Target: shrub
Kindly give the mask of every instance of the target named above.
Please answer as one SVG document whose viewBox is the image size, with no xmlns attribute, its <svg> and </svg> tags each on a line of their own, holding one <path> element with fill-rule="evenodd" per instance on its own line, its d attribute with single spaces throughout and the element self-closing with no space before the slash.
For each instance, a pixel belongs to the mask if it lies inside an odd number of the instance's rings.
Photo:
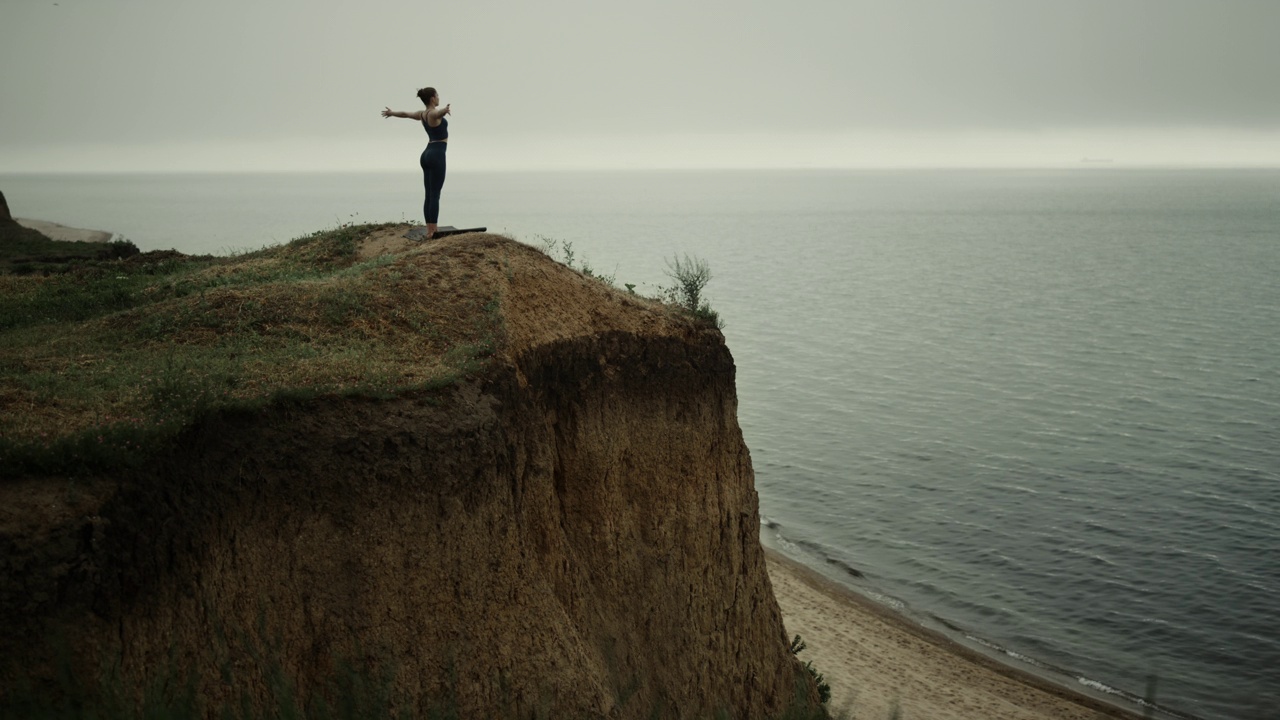
<svg viewBox="0 0 1280 720">
<path fill-rule="evenodd" d="M 718 329 L 723 329 L 724 325 L 717 312 L 713 310 L 703 296 L 703 290 L 712 278 L 712 274 L 708 264 L 705 260 L 684 255 L 682 259 L 679 255 L 667 261 L 667 276 L 676 282 L 674 286 L 661 288 L 663 300 L 681 307 L 694 316 L 711 324 Z"/>
<path fill-rule="evenodd" d="M 806 661 L 804 667 L 813 678 L 817 686 L 821 703 L 825 705 L 830 701 L 831 695 L 831 687 L 825 680 L 824 676 L 814 668 L 811 661 Z M 793 655 L 797 655 L 807 647 L 800 635 L 796 634 L 791 642 L 791 651 Z"/>
</svg>

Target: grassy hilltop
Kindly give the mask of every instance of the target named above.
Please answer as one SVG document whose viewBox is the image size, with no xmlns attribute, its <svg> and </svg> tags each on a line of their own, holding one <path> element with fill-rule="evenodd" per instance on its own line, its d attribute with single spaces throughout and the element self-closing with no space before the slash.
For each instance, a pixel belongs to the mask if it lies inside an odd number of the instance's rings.
<svg viewBox="0 0 1280 720">
<path fill-rule="evenodd" d="M 485 297 L 465 286 L 453 287 L 447 301 L 429 306 L 411 300 L 440 278 L 420 265 L 396 262 L 396 256 L 361 253 L 361 240 L 400 234 L 388 225 L 362 225 L 315 233 L 281 246 L 230 257 L 188 257 L 172 252 L 152 252 L 120 260 L 66 259 L 52 240 L 47 249 L 54 262 L 37 262 L 41 249 L 27 243 L 0 243 L 0 463 L 0 475 L 103 469 L 134 463 L 203 412 L 337 394 L 381 396 L 442 384 L 473 368 L 494 348 L 497 297 Z M 17 258 L 36 264 L 43 272 L 12 273 Z"/>
</svg>

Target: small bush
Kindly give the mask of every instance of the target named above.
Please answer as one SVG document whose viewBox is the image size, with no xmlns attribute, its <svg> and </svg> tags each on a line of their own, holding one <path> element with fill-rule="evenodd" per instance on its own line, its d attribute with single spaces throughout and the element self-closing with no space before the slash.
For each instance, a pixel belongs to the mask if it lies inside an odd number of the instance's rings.
<svg viewBox="0 0 1280 720">
<path fill-rule="evenodd" d="M 806 661 L 804 667 L 814 680 L 817 686 L 821 703 L 825 705 L 829 703 L 831 696 L 831 687 L 825 680 L 824 676 L 814 668 L 811 661 Z M 800 635 L 796 634 L 792 640 L 790 649 L 793 655 L 797 655 L 807 647 Z"/>
<path fill-rule="evenodd" d="M 676 282 L 674 286 L 660 288 L 663 300 L 681 307 L 693 316 L 706 322 L 719 329 L 723 329 L 724 325 L 717 312 L 713 310 L 703 296 L 704 289 L 712 278 L 712 274 L 708 264 L 705 260 L 684 255 L 683 258 L 677 256 L 667 261 L 667 276 Z"/>
<path fill-rule="evenodd" d="M 616 287 L 616 267 L 614 273 L 607 275 L 597 272 L 588 264 L 584 260 L 581 270 L 584 275 L 599 281 L 611 287 Z"/>
<path fill-rule="evenodd" d="M 140 250 L 132 241 L 122 238 L 109 241 L 105 250 L 100 257 L 107 260 L 128 258 L 140 254 Z"/>
<path fill-rule="evenodd" d="M 578 257 L 572 241 L 562 241 L 542 235 L 536 235 L 538 242 L 534 247 L 540 252 L 572 269 L 577 270 L 585 276 L 601 282 L 611 287 L 616 287 L 616 267 L 614 273 L 607 275 L 597 271 L 584 258 L 579 265 L 575 267 Z"/>
</svg>

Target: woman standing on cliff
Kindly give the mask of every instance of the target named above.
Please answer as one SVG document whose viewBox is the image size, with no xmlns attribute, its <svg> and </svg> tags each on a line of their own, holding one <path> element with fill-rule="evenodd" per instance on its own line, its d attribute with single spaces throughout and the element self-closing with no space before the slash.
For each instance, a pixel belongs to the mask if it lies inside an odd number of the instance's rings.
<svg viewBox="0 0 1280 720">
<path fill-rule="evenodd" d="M 425 192 L 424 211 L 428 239 L 434 237 L 437 230 L 440 196 L 446 174 L 446 151 L 448 136 L 448 121 L 445 116 L 451 114 L 450 105 L 439 107 L 439 95 L 434 88 L 428 87 L 417 90 L 417 96 L 426 106 L 425 110 L 410 112 L 391 111 L 387 106 L 382 112 L 383 118 L 394 117 L 420 120 L 430 140 L 419 159 L 423 171 Z"/>
</svg>

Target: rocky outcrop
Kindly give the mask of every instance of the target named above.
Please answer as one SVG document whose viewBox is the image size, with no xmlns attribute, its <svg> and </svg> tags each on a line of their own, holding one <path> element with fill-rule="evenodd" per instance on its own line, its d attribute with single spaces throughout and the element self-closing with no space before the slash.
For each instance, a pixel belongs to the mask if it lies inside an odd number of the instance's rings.
<svg viewBox="0 0 1280 720">
<path fill-rule="evenodd" d="M 209 418 L 186 433 L 179 449 L 118 477 L 12 480 L 0 485 L 0 612 L 0 655 L 7 688 L 19 679 L 53 680 L 61 646 L 83 673 L 107 666 L 139 692 L 173 669 L 194 680 L 209 709 L 245 696 L 266 703 L 277 671 L 305 698 L 343 661 L 388 672 L 399 698 L 419 715 L 444 699 L 467 717 L 710 717 L 776 717 L 797 696 L 816 705 L 816 691 L 792 655 L 765 570 L 750 457 L 737 424 L 733 361 L 720 332 L 582 276 L 515 242 L 492 236 L 463 236 L 398 261 L 438 274 L 439 300 L 461 288 L 496 299 L 496 351 L 484 368 L 450 386 L 386 400 L 331 399 Z"/>
</svg>

